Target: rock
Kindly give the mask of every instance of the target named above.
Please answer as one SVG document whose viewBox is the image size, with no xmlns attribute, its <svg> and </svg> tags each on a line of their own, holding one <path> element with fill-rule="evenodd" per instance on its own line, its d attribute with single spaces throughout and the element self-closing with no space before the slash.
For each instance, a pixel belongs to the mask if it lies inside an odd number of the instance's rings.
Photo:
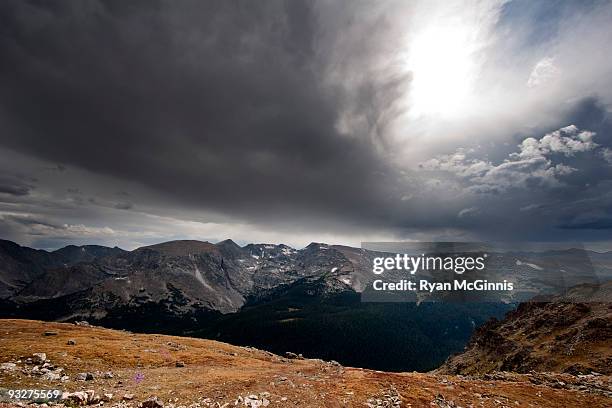
<svg viewBox="0 0 612 408">
<path fill-rule="evenodd" d="M 270 402 L 265 396 L 271 395 L 267 392 L 262 392 L 259 396 L 254 394 L 249 395 L 244 397 L 239 396 L 237 400 L 234 403 L 234 405 L 243 405 L 250 408 L 256 408 L 269 406 Z"/>
<path fill-rule="evenodd" d="M 67 341 L 67 345 L 76 345 L 76 340 L 72 339 L 70 339 Z"/>
<path fill-rule="evenodd" d="M 291 352 L 286 352 L 285 355 L 287 358 L 292 359 L 303 359 L 303 358 L 302 354 L 298 354 Z"/>
<path fill-rule="evenodd" d="M 94 379 L 94 375 L 91 373 L 79 373 L 75 378 L 76 380 L 85 381 L 89 381 Z"/>
<path fill-rule="evenodd" d="M 82 391 L 76 391 L 78 392 L 69 393 L 65 393 L 61 396 L 63 400 L 67 400 L 72 403 L 76 405 L 86 405 L 88 400 L 88 396 L 86 392 Z"/>
<path fill-rule="evenodd" d="M 100 395 L 96 395 L 94 390 L 88 390 L 84 392 L 86 392 L 88 396 L 88 404 L 97 405 L 101 403 L 103 403 L 104 399 Z"/>
<path fill-rule="evenodd" d="M 387 407 L 398 408 L 402 406 L 402 397 L 393 385 L 391 388 L 380 393 L 376 396 L 368 399 L 365 405 L 371 408 L 385 408 Z"/>
<path fill-rule="evenodd" d="M 107 393 L 103 394 L 103 400 L 107 402 L 110 402 L 113 398 L 113 394 L 111 393 Z"/>
<path fill-rule="evenodd" d="M 31 360 L 33 364 L 43 364 L 47 361 L 46 354 L 47 353 L 33 353 L 32 358 Z"/>
<path fill-rule="evenodd" d="M 53 336 L 58 335 L 58 332 L 56 331 L 45 331 L 44 334 L 44 336 Z"/>
<path fill-rule="evenodd" d="M 139 404 L 139 408 L 163 408 L 163 402 L 159 399 L 156 397 L 152 397 Z"/>
<path fill-rule="evenodd" d="M 18 366 L 14 363 L 4 363 L 0 364 L 0 370 L 12 371 L 16 369 L 17 367 Z"/>
<path fill-rule="evenodd" d="M 440 408 L 456 408 L 457 406 L 454 401 L 450 400 L 448 400 L 443 396 L 440 394 L 438 394 L 435 399 L 431 404 Z"/>
<path fill-rule="evenodd" d="M 90 389 L 91 390 L 86 390 L 85 392 L 87 395 L 87 401 L 89 402 L 93 402 L 94 397 L 95 393 L 95 391 Z"/>
<path fill-rule="evenodd" d="M 177 351 L 186 349 L 187 347 L 178 343 L 170 341 L 168 343 L 167 341 L 167 346 L 172 350 Z"/>
<path fill-rule="evenodd" d="M 175 364 L 176 367 L 185 367 L 185 363 L 182 361 L 177 361 Z"/>
<path fill-rule="evenodd" d="M 258 408 L 262 406 L 262 401 L 260 401 L 257 395 L 249 395 L 245 397 L 244 398 L 244 404 L 246 407 L 253 408 Z"/>
<path fill-rule="evenodd" d="M 64 382 L 69 381 L 69 376 L 65 375 L 61 377 L 60 380 L 60 381 Z"/>
<path fill-rule="evenodd" d="M 114 376 L 112 372 L 108 371 L 108 372 L 103 373 L 102 378 L 107 379 L 112 379 Z"/>
<path fill-rule="evenodd" d="M 134 399 L 134 395 L 129 393 L 127 393 L 123 395 L 122 399 L 125 400 L 132 400 Z"/>
<path fill-rule="evenodd" d="M 47 372 L 43 375 L 42 375 L 41 379 L 52 381 L 56 381 L 61 379 L 61 374 L 56 372 Z"/>
<path fill-rule="evenodd" d="M 74 324 L 78 326 L 81 326 L 88 327 L 91 325 L 86 321 L 75 321 Z"/>
</svg>

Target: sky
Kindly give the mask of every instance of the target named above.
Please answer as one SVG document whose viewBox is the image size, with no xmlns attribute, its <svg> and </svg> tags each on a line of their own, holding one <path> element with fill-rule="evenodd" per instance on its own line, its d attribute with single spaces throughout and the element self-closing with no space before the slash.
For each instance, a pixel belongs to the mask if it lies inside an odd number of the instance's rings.
<svg viewBox="0 0 612 408">
<path fill-rule="evenodd" d="M 582 242 L 595 249 L 612 250 L 612 60 L 608 52 L 612 37 L 612 3 L 608 1 L 435 1 L 123 1 L 84 0 L 51 2 L 7 0 L 0 2 L 0 237 L 38 248 L 53 249 L 69 244 L 100 244 L 130 249 L 171 239 L 283 243 L 299 248 L 315 241 L 359 246 L 362 241 L 491 241 Z"/>
</svg>

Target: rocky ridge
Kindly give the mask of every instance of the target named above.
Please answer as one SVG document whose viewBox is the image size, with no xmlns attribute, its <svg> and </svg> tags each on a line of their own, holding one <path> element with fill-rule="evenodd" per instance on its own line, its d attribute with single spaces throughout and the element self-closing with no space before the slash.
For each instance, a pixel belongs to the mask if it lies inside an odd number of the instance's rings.
<svg viewBox="0 0 612 408">
<path fill-rule="evenodd" d="M 477 329 L 463 352 L 448 359 L 436 372 L 440 373 L 473 375 L 501 371 L 524 373 L 548 371 L 560 372 L 577 375 L 589 375 L 593 373 L 612 374 L 612 306 L 611 300 L 612 282 L 600 285 L 582 285 L 571 289 L 564 294 L 550 298 L 539 298 L 520 305 L 516 310 L 509 312 L 503 320 L 492 320 Z M 591 294 L 596 290 L 600 298 L 592 298 Z"/>
<path fill-rule="evenodd" d="M 82 318 L 97 320 L 113 311 L 128 308 L 156 307 L 172 316 L 192 314 L 197 311 L 225 313 L 237 311 L 250 299 L 278 287 L 311 277 L 325 277 L 332 287 L 340 286 L 345 290 L 363 290 L 363 276 L 369 272 L 362 267 L 368 264 L 369 253 L 358 249 L 314 243 L 301 250 L 296 250 L 285 245 L 253 244 L 241 247 L 229 239 L 216 244 L 197 241 L 175 241 L 139 248 L 131 252 L 101 247 L 67 247 L 54 252 L 36 251 L 3 240 L 0 249 L 0 259 L 6 260 L 0 268 L 3 277 L 0 281 L 1 296 L 15 315 L 36 314 L 37 310 L 47 309 L 54 315 L 38 317 L 59 320 Z M 44 307 L 53 303 L 53 308 Z"/>
</svg>

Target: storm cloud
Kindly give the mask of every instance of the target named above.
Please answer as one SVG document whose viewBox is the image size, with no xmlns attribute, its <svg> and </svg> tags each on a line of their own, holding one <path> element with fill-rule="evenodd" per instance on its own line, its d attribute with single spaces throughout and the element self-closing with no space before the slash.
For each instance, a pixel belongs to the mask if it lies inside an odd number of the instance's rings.
<svg viewBox="0 0 612 408">
<path fill-rule="evenodd" d="M 560 3 L 543 28 L 540 8 L 520 8 L 517 2 L 473 2 L 464 7 L 452 2 L 382 2 L 378 3 L 289 1 L 167 1 L 139 2 L 89 0 L 56 2 L 6 1 L 0 4 L 0 189 L 0 236 L 43 247 L 52 247 L 81 240 L 129 247 L 170 238 L 235 239 L 242 242 L 272 240 L 302 245 L 313 239 L 352 243 L 376 239 L 487 239 L 492 238 L 601 240 L 610 224 L 609 199 L 612 161 L 609 110 L 612 95 L 598 92 L 611 82 L 611 63 L 603 62 L 593 46 L 582 50 L 572 31 L 602 44 L 612 35 L 609 28 L 590 25 L 612 12 L 609 3 L 585 5 L 578 15 L 575 5 Z M 415 117 L 414 113 L 436 105 L 435 100 L 422 101 L 425 85 L 409 56 L 426 40 L 435 48 L 438 34 L 430 35 L 430 27 L 455 13 L 468 29 L 466 38 L 478 40 L 464 69 L 479 75 L 472 90 L 448 88 L 448 95 L 471 92 L 461 114 Z M 508 50 L 519 69 L 508 71 L 498 56 Z M 508 28 L 517 27 L 530 34 L 530 42 L 508 35 Z M 586 69 L 568 68 L 568 60 L 579 55 Z M 506 94 L 492 85 L 500 82 L 515 90 Z M 577 202 L 575 192 L 595 201 Z"/>
</svg>

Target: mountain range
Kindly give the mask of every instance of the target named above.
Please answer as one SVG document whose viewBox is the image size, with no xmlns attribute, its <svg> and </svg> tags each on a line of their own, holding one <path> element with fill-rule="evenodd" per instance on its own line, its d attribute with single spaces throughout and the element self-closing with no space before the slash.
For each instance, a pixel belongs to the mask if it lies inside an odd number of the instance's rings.
<svg viewBox="0 0 612 408">
<path fill-rule="evenodd" d="M 93 245 L 70 246 L 51 252 L 24 247 L 9 241 L 0 241 L 0 318 L 30 318 L 65 322 L 83 320 L 109 327 L 145 332 L 180 334 L 217 339 L 240 345 L 249 345 L 280 353 L 290 351 L 310 356 L 337 360 L 344 364 L 390 370 L 429 370 L 438 366 L 450 355 L 462 350 L 475 329 L 492 317 L 499 318 L 516 306 L 517 300 L 511 298 L 495 303 L 450 303 L 446 302 L 370 303 L 360 301 L 372 279 L 371 264 L 376 252 L 346 246 L 313 243 L 300 250 L 285 245 L 251 244 L 241 247 L 229 239 L 218 243 L 185 240 L 167 242 L 138 248 L 132 251 Z M 607 275 L 612 271 L 612 254 L 569 250 L 538 253 L 516 252 L 491 255 L 490 261 L 494 268 L 512 273 L 526 288 L 549 285 L 569 285 L 579 278 Z M 564 265 L 564 279 L 558 279 L 560 264 Z M 585 255 L 589 260 L 585 269 Z"/>
</svg>

